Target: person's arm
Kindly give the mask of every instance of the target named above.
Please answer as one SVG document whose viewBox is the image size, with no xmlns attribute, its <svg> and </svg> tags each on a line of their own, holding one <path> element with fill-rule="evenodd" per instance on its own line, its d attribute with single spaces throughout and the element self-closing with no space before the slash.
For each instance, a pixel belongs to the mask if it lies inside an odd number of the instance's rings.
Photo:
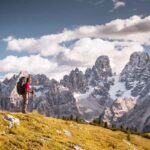
<svg viewBox="0 0 150 150">
<path fill-rule="evenodd" d="M 34 94 L 34 92 L 30 87 L 28 83 L 26 84 L 25 85 L 25 89 L 26 93 L 29 93 Z"/>
<path fill-rule="evenodd" d="M 28 89 L 27 92 L 33 94 L 34 92 L 32 89 Z"/>
</svg>

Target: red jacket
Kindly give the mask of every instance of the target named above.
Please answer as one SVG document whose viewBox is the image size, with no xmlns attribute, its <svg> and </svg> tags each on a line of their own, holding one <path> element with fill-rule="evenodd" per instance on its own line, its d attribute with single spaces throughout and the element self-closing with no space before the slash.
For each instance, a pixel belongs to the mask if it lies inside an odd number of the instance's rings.
<svg viewBox="0 0 150 150">
<path fill-rule="evenodd" d="M 26 92 L 31 92 L 30 84 L 28 82 L 23 85 L 23 86 Z"/>
</svg>

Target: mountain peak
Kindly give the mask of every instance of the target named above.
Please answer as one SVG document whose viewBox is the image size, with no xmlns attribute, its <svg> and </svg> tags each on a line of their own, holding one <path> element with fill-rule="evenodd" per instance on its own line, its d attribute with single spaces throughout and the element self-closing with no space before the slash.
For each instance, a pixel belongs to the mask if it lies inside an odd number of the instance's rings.
<svg viewBox="0 0 150 150">
<path fill-rule="evenodd" d="M 150 57 L 148 53 L 144 52 L 135 52 L 130 56 L 130 60 L 129 63 L 132 63 L 130 64 L 135 65 L 141 67 L 139 66 L 144 66 L 149 60 L 150 62 Z"/>
<path fill-rule="evenodd" d="M 96 61 L 95 63 L 95 67 L 100 70 L 103 70 L 105 68 L 110 68 L 110 64 L 109 57 L 104 55 L 103 56 L 99 56 Z"/>
<path fill-rule="evenodd" d="M 71 71 L 69 75 L 65 75 L 61 81 L 60 82 L 63 86 L 67 87 L 72 91 L 74 91 L 79 92 L 77 91 L 83 92 L 85 91 L 86 81 L 86 79 L 82 71 L 80 71 L 77 67 L 76 69 Z"/>
<path fill-rule="evenodd" d="M 90 73 L 92 77 L 93 75 L 92 79 L 93 77 L 95 81 L 95 79 L 98 80 L 107 80 L 108 77 L 112 76 L 112 70 L 110 66 L 110 61 L 108 56 L 106 56 L 102 55 L 104 56 L 99 56 L 96 61 L 94 67 L 93 65 L 92 70 L 89 70 L 89 69 L 85 72 L 88 73 L 88 77 Z"/>
</svg>

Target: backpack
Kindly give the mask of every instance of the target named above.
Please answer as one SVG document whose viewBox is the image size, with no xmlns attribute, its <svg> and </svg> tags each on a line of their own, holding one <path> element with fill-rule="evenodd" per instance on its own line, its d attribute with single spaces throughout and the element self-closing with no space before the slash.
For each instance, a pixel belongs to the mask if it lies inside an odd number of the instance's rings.
<svg viewBox="0 0 150 150">
<path fill-rule="evenodd" d="M 20 77 L 19 81 L 17 83 L 17 92 L 20 96 L 21 95 L 25 94 L 25 90 L 23 86 L 26 82 L 27 81 L 27 77 Z"/>
</svg>

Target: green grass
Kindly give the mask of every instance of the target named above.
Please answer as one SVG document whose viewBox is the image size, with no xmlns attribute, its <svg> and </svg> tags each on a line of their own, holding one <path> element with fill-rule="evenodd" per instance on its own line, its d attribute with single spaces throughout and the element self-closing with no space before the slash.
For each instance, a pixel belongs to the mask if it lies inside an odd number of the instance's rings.
<svg viewBox="0 0 150 150">
<path fill-rule="evenodd" d="M 18 113 L 13 113 L 13 114 L 6 112 L 0 112 L 0 150 L 22 150 L 20 149 L 27 150 L 73 150 L 75 144 L 87 150 L 131 150 L 135 148 L 139 150 L 150 150 L 150 140 L 137 135 L 130 135 L 130 141 L 128 141 L 128 134 L 120 131 L 114 131 L 100 127 L 87 124 L 79 124 L 75 122 L 71 121 L 65 121 L 60 119 L 50 118 L 46 117 L 35 112 L 26 114 Z M 8 123 L 3 119 L 6 114 L 11 114 L 11 115 L 20 119 L 20 126 L 16 126 L 12 128 L 8 128 Z M 65 135 L 63 130 L 70 131 L 72 136 Z"/>
</svg>

